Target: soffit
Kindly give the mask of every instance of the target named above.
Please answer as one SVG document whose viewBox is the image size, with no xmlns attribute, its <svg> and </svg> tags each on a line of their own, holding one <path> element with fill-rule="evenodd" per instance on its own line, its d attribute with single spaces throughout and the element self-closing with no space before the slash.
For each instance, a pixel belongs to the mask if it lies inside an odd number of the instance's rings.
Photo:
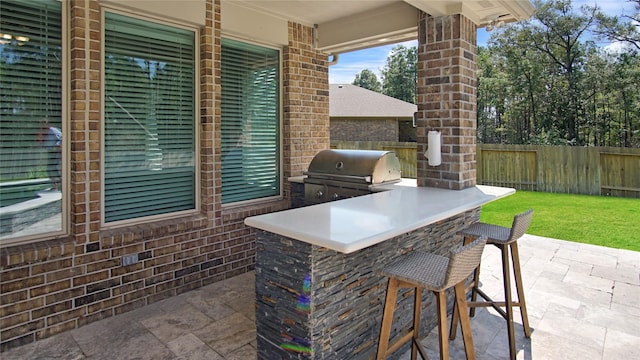
<svg viewBox="0 0 640 360">
<path fill-rule="evenodd" d="M 458 14 L 463 14 L 481 27 L 485 25 L 491 20 L 501 20 L 505 22 L 512 22 L 522 20 L 528 18 L 533 14 L 534 8 L 529 0 L 469 0 L 447 1 L 419 0 L 404 0 L 404 1 L 425 12 L 433 16 L 440 16 Z"/>
<path fill-rule="evenodd" d="M 497 17 L 504 22 L 518 21 L 530 17 L 534 9 L 530 0 L 327 0 L 232 0 L 234 5 L 243 6 L 266 14 L 317 28 L 316 37 L 316 48 L 329 53 L 338 53 L 413 39 L 417 37 L 417 8 L 433 16 L 441 16 L 463 14 L 481 27 Z"/>
</svg>

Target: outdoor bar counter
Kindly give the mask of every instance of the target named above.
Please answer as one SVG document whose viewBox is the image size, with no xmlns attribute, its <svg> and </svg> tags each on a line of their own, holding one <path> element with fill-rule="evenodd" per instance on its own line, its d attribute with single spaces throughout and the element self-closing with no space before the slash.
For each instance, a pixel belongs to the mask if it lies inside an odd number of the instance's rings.
<svg viewBox="0 0 640 360">
<path fill-rule="evenodd" d="M 416 187 L 412 180 L 404 180 L 399 184 L 387 186 L 383 192 L 247 218 L 244 223 L 256 229 L 256 320 L 258 359 L 369 359 L 375 357 L 386 291 L 387 279 L 379 274 L 381 268 L 411 250 L 425 250 L 447 256 L 449 250 L 462 244 L 462 238 L 455 233 L 478 219 L 481 205 L 513 193 L 514 189 L 480 185 L 462 190 Z M 413 290 L 409 289 L 400 296 L 392 331 L 392 337 L 412 323 Z M 421 329 L 428 331 L 436 325 L 435 306 L 431 292 L 424 292 Z"/>
</svg>

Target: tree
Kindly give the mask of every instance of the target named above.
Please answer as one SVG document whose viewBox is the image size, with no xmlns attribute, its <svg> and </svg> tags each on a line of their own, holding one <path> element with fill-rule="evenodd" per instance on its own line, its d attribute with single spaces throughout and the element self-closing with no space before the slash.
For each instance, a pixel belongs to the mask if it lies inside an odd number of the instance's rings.
<svg viewBox="0 0 640 360">
<path fill-rule="evenodd" d="M 615 104 L 614 111 L 611 115 L 612 121 L 610 129 L 610 136 L 612 145 L 623 147 L 638 147 L 639 143 L 640 123 L 640 90 L 637 85 L 640 84 L 640 56 L 635 52 L 619 54 L 616 58 L 612 69 L 613 75 L 610 79 L 611 84 L 610 88 L 615 89 L 609 94 L 614 97 L 612 102 Z"/>
<path fill-rule="evenodd" d="M 382 93 L 389 96 L 411 103 L 415 103 L 417 79 L 417 47 L 408 48 L 403 45 L 397 45 L 392 49 L 390 54 L 387 58 L 385 67 L 381 70 L 382 76 Z"/>
<path fill-rule="evenodd" d="M 478 47 L 478 84 L 477 107 L 477 134 L 479 143 L 503 143 L 504 126 L 503 117 L 507 100 L 507 93 L 508 83 L 507 78 L 508 74 L 504 68 L 504 58 L 499 56 L 494 48 Z"/>
<path fill-rule="evenodd" d="M 640 0 L 628 0 L 629 2 L 636 3 L 635 8 L 635 14 L 631 15 L 612 16 L 608 16 L 600 11 L 596 8 L 587 8 L 596 11 L 596 17 L 598 24 L 598 28 L 594 31 L 598 34 L 611 40 L 619 41 L 627 43 L 633 46 L 636 50 L 640 50 Z"/>
<path fill-rule="evenodd" d="M 539 2 L 534 19 L 512 24 L 492 33 L 487 48 L 479 48 L 478 59 L 478 142 L 488 143 L 539 144 L 562 144 L 637 147 L 640 139 L 640 77 L 640 54 L 630 48 L 621 53 L 610 53 L 587 40 L 597 26 L 597 13 L 593 8 L 585 7 L 578 13 L 572 10 L 568 1 L 552 0 L 544 3 Z"/>
<path fill-rule="evenodd" d="M 382 86 L 376 75 L 371 71 L 367 69 L 363 69 L 359 74 L 356 74 L 355 79 L 352 84 L 360 87 L 380 93 L 382 92 Z"/>
<path fill-rule="evenodd" d="M 553 0 L 546 2 L 538 0 L 534 3 L 536 7 L 534 18 L 525 29 L 526 37 L 530 39 L 529 46 L 545 55 L 549 61 L 557 66 L 558 74 L 564 78 L 563 83 L 556 83 L 566 89 L 557 95 L 564 93 L 563 100 L 559 105 L 563 106 L 564 110 L 560 115 L 564 124 L 567 141 L 575 144 L 579 144 L 577 128 L 580 111 L 580 81 L 581 74 L 580 69 L 584 63 L 586 52 L 586 45 L 580 40 L 595 23 L 595 11 L 592 9 L 582 14 L 575 13 L 572 9 L 571 0 Z"/>
<path fill-rule="evenodd" d="M 477 133 L 479 143 L 539 144 L 640 147 L 640 52 L 636 48 L 639 43 L 640 33 L 640 0 L 631 0 L 638 3 L 635 16 L 620 16 L 617 24 L 626 24 L 627 28 L 618 26 L 609 29 L 627 29 L 625 38 L 610 32 L 609 39 L 623 40 L 634 44 L 617 53 L 612 53 L 598 46 L 591 40 L 594 34 L 603 34 L 603 16 L 597 8 L 585 6 L 578 10 L 573 9 L 570 0 L 536 0 L 536 12 L 533 18 L 508 25 L 491 33 L 487 47 L 478 47 Z M 392 49 L 382 74 L 382 93 L 413 103 L 415 96 L 417 47 L 409 49 L 400 45 Z"/>
<path fill-rule="evenodd" d="M 522 143 L 539 142 L 540 139 L 533 141 L 537 131 L 550 128 L 550 124 L 543 120 L 545 97 L 548 92 L 545 88 L 545 80 L 546 76 L 544 62 L 540 60 L 540 53 L 527 48 L 529 40 L 526 33 L 517 27 L 511 27 L 504 30 L 489 47 L 491 58 L 500 71 L 495 72 L 502 80 L 495 96 L 503 99 L 496 109 L 502 111 L 498 115 L 508 120 L 502 126 L 506 142 L 513 143 Z"/>
</svg>

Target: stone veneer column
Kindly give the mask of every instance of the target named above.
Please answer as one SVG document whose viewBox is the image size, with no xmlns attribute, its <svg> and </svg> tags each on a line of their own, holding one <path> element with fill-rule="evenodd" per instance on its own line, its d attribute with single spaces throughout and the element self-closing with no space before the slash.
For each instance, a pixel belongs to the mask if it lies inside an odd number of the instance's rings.
<svg viewBox="0 0 640 360">
<path fill-rule="evenodd" d="M 421 13 L 419 19 L 418 47 L 417 126 L 418 159 L 417 164 L 417 178 L 418 186 L 427 186 L 459 190 L 476 185 L 476 92 L 477 88 L 476 67 L 476 25 L 463 15 L 433 17 L 425 13 Z M 442 134 L 441 150 L 442 154 L 442 163 L 438 166 L 430 166 L 423 154 L 427 149 L 428 131 L 439 130 Z"/>
</svg>

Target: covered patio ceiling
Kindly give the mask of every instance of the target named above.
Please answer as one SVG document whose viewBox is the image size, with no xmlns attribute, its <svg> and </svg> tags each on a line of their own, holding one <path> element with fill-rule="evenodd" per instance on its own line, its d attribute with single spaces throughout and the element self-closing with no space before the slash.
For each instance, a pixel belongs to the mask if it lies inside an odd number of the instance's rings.
<svg viewBox="0 0 640 360">
<path fill-rule="evenodd" d="M 316 43 L 319 50 L 334 54 L 415 39 L 417 35 L 417 19 L 416 8 L 434 16 L 461 14 L 472 20 L 480 27 L 487 25 L 492 20 L 511 22 L 529 18 L 535 9 L 529 0 L 233 0 L 234 4 L 277 17 L 316 27 Z"/>
</svg>

